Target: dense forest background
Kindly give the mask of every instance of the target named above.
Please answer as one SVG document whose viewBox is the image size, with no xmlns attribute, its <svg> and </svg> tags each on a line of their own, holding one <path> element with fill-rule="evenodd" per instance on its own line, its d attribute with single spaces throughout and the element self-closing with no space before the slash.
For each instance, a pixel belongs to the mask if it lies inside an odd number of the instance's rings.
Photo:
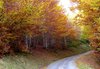
<svg viewBox="0 0 100 69">
<path fill-rule="evenodd" d="M 99 39 L 100 28 L 100 2 L 99 0 L 95 1 L 91 1 L 87 2 L 83 0 L 72 0 L 72 2 L 74 2 L 78 3 L 78 6 L 76 7 L 71 7 L 71 9 L 72 11 L 77 8 L 80 12 L 73 20 L 69 20 L 67 16 L 63 13 L 65 13 L 64 9 L 60 6 L 58 4 L 59 1 L 55 0 L 0 0 L 0 53 L 5 54 L 3 53 L 19 52 L 19 51 L 23 52 L 27 52 L 31 51 L 36 48 L 53 49 L 57 49 L 62 48 L 60 49 L 65 49 L 72 46 L 79 46 L 83 43 L 90 43 L 90 47 L 91 46 L 96 49 L 99 47 L 100 47 L 100 42 L 99 44 L 100 38 Z"/>
</svg>

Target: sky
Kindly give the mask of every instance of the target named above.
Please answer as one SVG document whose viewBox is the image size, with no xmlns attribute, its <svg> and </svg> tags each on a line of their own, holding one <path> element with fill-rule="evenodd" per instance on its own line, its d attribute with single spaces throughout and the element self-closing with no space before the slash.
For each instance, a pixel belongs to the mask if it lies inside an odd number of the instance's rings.
<svg viewBox="0 0 100 69">
<path fill-rule="evenodd" d="M 72 3 L 70 0 L 60 0 L 59 5 L 63 7 L 62 8 L 65 10 L 65 14 L 68 15 L 69 18 L 73 18 L 80 12 L 78 11 L 80 10 L 76 9 L 73 11 L 70 10 L 70 7 L 75 7 L 79 4 L 75 3 Z"/>
</svg>

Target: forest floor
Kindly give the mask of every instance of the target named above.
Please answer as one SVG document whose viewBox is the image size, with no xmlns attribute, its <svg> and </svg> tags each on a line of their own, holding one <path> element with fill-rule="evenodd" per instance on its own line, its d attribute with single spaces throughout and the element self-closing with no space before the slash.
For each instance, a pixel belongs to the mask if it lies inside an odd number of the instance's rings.
<svg viewBox="0 0 100 69">
<path fill-rule="evenodd" d="M 77 62 L 76 60 L 77 65 L 79 68 L 80 69 L 100 69 L 100 53 L 90 52 L 92 53 L 89 53 L 85 55 L 80 56 L 80 58 L 78 58 Z"/>
<path fill-rule="evenodd" d="M 73 47 L 71 48 L 70 48 L 66 50 L 59 50 L 61 49 L 57 50 L 52 50 L 38 49 L 34 49 L 32 54 L 28 54 L 22 53 L 12 56 L 8 55 L 4 56 L 1 60 L 0 58 L 0 69 L 39 69 L 46 68 L 44 67 L 51 63 L 60 59 L 74 55 L 82 53 L 87 51 L 88 50 L 84 50 L 87 48 L 79 47 Z"/>
</svg>

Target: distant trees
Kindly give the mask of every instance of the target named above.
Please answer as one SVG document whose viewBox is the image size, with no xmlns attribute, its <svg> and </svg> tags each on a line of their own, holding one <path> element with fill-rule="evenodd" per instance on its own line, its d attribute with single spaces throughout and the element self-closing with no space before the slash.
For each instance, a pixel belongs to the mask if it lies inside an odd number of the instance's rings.
<svg viewBox="0 0 100 69">
<path fill-rule="evenodd" d="M 58 5 L 58 1 L 54 0 L 4 0 L 0 1 L 0 34 L 0 48 L 1 46 L 0 50 L 4 50 L 2 49 L 3 47 L 7 48 L 8 52 L 9 50 L 20 51 L 28 51 L 30 49 L 42 46 L 47 49 L 48 48 L 53 48 L 57 46 L 57 45 L 62 46 L 62 48 L 68 47 L 67 46 L 67 41 L 68 38 L 72 39 L 76 39 L 76 38 L 78 34 L 77 30 L 67 21 L 67 17 L 64 13 L 63 9 L 59 6 Z"/>
<path fill-rule="evenodd" d="M 87 33 L 87 37 L 90 41 L 91 48 L 92 47 L 94 48 L 92 49 L 98 50 L 96 49 L 100 48 L 100 0 L 94 0 L 96 1 L 92 0 L 87 0 L 89 1 L 81 0 L 76 1 L 79 3 L 78 8 L 80 11 L 79 15 L 76 17 L 76 23 L 79 24 L 83 25 L 85 29 L 84 28 L 86 35 Z M 72 0 L 74 1 L 76 0 Z"/>
</svg>

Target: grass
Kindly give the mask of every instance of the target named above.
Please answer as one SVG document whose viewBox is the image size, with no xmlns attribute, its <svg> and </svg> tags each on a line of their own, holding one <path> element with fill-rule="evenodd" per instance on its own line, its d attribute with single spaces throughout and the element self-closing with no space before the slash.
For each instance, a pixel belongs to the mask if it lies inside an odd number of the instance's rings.
<svg viewBox="0 0 100 69">
<path fill-rule="evenodd" d="M 100 60 L 97 59 L 100 58 L 100 57 L 97 58 L 95 54 L 93 52 L 91 53 L 90 53 L 86 55 L 81 56 L 76 62 L 78 67 L 80 68 L 78 69 L 100 69 L 100 63 L 99 65 L 100 61 L 99 63 Z M 99 55 L 100 55 L 100 54 L 99 53 Z"/>
<path fill-rule="evenodd" d="M 93 69 L 95 68 L 91 68 L 89 65 L 81 63 L 78 65 L 79 69 Z"/>
<path fill-rule="evenodd" d="M 31 54 L 26 54 L 22 53 L 12 56 L 8 55 L 4 56 L 1 60 L 0 58 L 0 69 L 42 69 L 44 66 L 45 68 L 44 69 L 46 69 L 45 65 L 46 66 L 51 63 L 55 61 L 63 58 L 68 57 L 72 55 L 78 54 L 87 51 L 82 47 L 78 47 L 74 48 L 76 47 L 72 47 L 67 50 L 46 50 L 42 49 L 38 50 L 38 49 L 33 50 L 33 53 Z"/>
</svg>

